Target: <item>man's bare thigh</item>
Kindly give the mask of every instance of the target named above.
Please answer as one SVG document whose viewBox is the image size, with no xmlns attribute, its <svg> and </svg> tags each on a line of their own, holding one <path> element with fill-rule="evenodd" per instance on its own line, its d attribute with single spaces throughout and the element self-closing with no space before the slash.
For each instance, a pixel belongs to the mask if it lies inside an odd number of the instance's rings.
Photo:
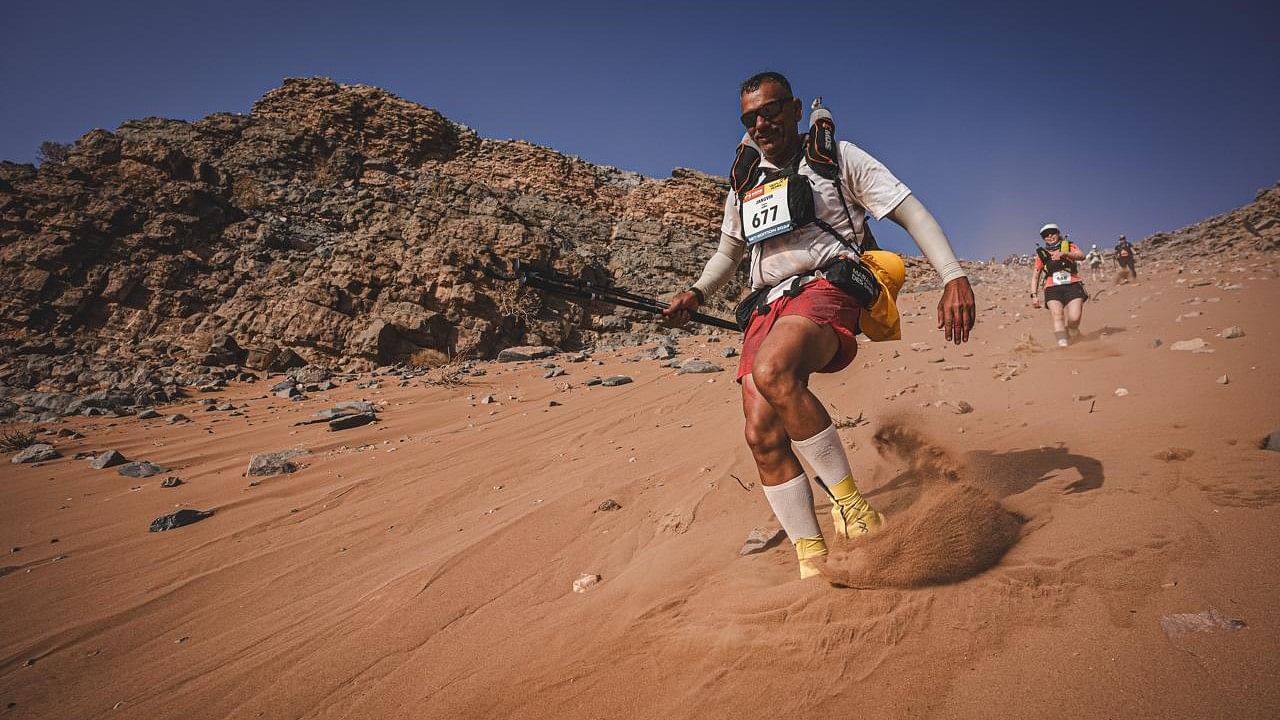
<svg viewBox="0 0 1280 720">
<path fill-rule="evenodd" d="M 793 369 L 806 377 L 830 363 L 839 349 L 839 339 L 835 329 L 828 325 L 821 325 L 801 315 L 790 315 L 778 319 L 760 346 L 755 362 L 756 366 L 774 364 Z"/>
</svg>

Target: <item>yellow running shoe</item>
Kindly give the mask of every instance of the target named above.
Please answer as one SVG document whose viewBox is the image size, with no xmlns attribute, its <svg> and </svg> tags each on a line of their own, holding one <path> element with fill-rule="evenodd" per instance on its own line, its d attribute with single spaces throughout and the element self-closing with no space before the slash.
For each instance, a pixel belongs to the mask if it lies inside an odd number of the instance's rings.
<svg viewBox="0 0 1280 720">
<path fill-rule="evenodd" d="M 885 523 L 883 515 L 869 508 L 861 511 L 851 507 L 846 507 L 837 501 L 833 506 L 831 512 L 836 533 L 841 537 L 847 539 L 855 538 L 872 533 L 880 529 Z"/>
<path fill-rule="evenodd" d="M 800 575 L 801 580 L 820 574 L 817 564 L 817 560 L 828 555 L 828 550 L 822 536 L 808 538 L 801 538 L 796 541 L 795 546 L 797 557 L 799 561 Z"/>
<path fill-rule="evenodd" d="M 841 482 L 828 488 L 833 502 L 831 513 L 836 534 L 845 539 L 855 538 L 875 532 L 882 527 L 885 521 L 883 515 L 872 509 L 867 501 L 860 494 L 851 476 L 846 476 Z"/>
</svg>

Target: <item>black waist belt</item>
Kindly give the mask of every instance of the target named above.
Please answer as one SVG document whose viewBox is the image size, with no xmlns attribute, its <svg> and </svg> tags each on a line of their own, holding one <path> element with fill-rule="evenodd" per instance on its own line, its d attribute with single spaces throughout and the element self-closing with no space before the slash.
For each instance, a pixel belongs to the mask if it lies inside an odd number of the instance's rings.
<svg viewBox="0 0 1280 720">
<path fill-rule="evenodd" d="M 786 279 L 777 285 L 763 287 L 751 293 L 735 307 L 735 318 L 740 329 L 745 331 L 753 315 L 757 313 L 764 315 L 770 311 L 769 297 L 774 289 L 785 284 L 787 288 L 782 292 L 781 297 L 797 297 L 808 284 L 818 279 L 824 279 L 854 299 L 862 308 L 869 309 L 875 304 L 881 290 L 879 282 L 872 272 L 860 261 L 844 258 L 812 272 Z"/>
</svg>

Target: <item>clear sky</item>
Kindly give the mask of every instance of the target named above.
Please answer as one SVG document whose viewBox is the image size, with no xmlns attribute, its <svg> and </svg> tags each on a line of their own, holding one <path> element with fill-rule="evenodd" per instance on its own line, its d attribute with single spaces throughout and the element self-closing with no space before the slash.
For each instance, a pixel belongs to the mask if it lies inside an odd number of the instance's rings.
<svg viewBox="0 0 1280 720">
<path fill-rule="evenodd" d="M 1111 245 L 1119 232 L 1133 239 L 1191 223 L 1249 202 L 1258 189 L 1280 181 L 1280 2 L 894 2 L 868 3 L 784 2 L 649 3 L 573 2 L 267 2 L 87 2 L 11 0 L 2 11 L 0 159 L 30 162 L 41 140 L 72 141 L 88 130 L 146 116 L 195 119 L 216 111 L 247 112 L 255 100 L 289 76 L 328 76 L 340 82 L 373 84 L 442 112 L 487 137 L 524 139 L 593 161 L 664 178 L 677 166 L 726 176 L 739 137 L 737 84 L 763 68 L 782 71 L 805 101 L 819 94 L 835 114 L 838 135 L 862 146 L 889 166 L 937 216 L 961 256 L 971 259 L 1031 250 L 1041 223 L 1056 221 L 1078 242 Z M 875 228 L 885 245 L 915 251 L 906 235 L 886 221 Z"/>
</svg>

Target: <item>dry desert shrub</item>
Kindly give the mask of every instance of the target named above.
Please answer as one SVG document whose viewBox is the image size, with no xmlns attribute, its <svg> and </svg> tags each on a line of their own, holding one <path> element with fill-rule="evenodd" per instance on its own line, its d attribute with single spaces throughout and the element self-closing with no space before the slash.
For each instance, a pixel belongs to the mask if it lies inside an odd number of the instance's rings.
<svg viewBox="0 0 1280 720">
<path fill-rule="evenodd" d="M 56 165 L 65 163 L 69 156 L 70 152 L 73 148 L 73 144 L 48 141 L 43 141 L 39 147 L 37 153 L 37 160 L 40 165 Z"/>
<path fill-rule="evenodd" d="M 415 360 L 420 354 L 431 353 L 445 359 L 443 363 L 428 365 L 429 369 L 422 379 L 425 384 L 444 387 L 458 387 L 466 384 L 466 364 L 475 350 L 475 344 L 471 343 L 458 348 L 451 356 L 447 357 L 443 353 L 433 350 L 423 350 L 416 353 L 411 357 L 411 362 L 415 362 L 415 367 L 424 367 L 416 364 Z"/>
<path fill-rule="evenodd" d="M 524 287 L 516 283 L 506 283 L 496 288 L 492 295 L 500 317 L 510 317 L 521 325 L 528 326 L 536 317 L 540 309 L 540 300 L 536 293 L 526 292 Z"/>
<path fill-rule="evenodd" d="M 15 452 L 20 451 L 36 443 L 36 434 L 33 432 L 25 432 L 18 430 L 5 430 L 0 432 L 0 451 L 7 452 Z"/>
<path fill-rule="evenodd" d="M 416 369 L 429 369 L 439 367 L 447 364 L 451 360 L 446 354 L 438 350 L 428 348 L 424 348 L 415 352 L 410 356 L 409 361 L 410 366 Z"/>
</svg>

